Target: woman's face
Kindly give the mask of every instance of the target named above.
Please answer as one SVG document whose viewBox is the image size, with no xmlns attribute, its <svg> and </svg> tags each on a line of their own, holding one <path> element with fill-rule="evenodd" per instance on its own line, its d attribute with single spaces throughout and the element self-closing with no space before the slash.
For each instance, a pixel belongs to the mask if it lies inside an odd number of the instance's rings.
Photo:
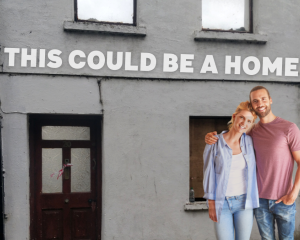
<svg viewBox="0 0 300 240">
<path fill-rule="evenodd" d="M 246 132 L 252 125 L 253 123 L 254 118 L 250 111 L 244 110 L 242 110 L 242 111 L 235 115 L 233 115 L 234 120 L 232 128 L 236 131 L 242 133 Z"/>
</svg>

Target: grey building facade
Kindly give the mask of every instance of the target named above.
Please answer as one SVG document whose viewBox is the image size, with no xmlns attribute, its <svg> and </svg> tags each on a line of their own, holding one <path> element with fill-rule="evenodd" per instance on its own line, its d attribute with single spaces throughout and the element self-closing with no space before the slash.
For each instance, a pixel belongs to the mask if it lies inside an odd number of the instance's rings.
<svg viewBox="0 0 300 240">
<path fill-rule="evenodd" d="M 104 240 L 159 239 L 215 239 L 213 223 L 209 218 L 205 204 L 200 200 L 194 204 L 189 204 L 190 173 L 190 117 L 230 117 L 240 101 L 247 101 L 250 89 L 257 85 L 262 85 L 269 89 L 273 102 L 272 109 L 275 115 L 296 123 L 300 128 L 299 111 L 299 65 L 295 59 L 300 55 L 298 44 L 300 20 L 300 5 L 294 0 L 262 1 L 252 0 L 252 33 L 209 31 L 202 31 L 202 1 L 136 1 L 136 24 L 129 25 L 75 21 L 74 1 L 26 1 L 0 1 L 0 113 L 2 117 L 2 151 L 5 174 L 4 186 L 5 236 L 8 240 L 31 239 L 47 239 L 43 234 L 60 239 L 100 239 Z M 83 206 L 75 206 L 66 218 L 58 205 L 65 207 L 72 204 L 71 195 L 58 195 L 43 201 L 50 205 L 63 200 L 51 210 L 40 204 L 39 189 L 44 188 L 42 181 L 42 166 L 36 164 L 44 157 L 42 149 L 62 149 L 62 160 L 71 159 L 72 167 L 76 167 L 69 149 L 78 144 L 78 149 L 90 148 L 90 162 L 86 163 L 90 168 L 87 172 L 92 180 L 88 181 L 95 194 L 87 197 L 90 201 Z M 90 138 L 83 140 L 61 138 L 63 146 L 44 139 L 33 128 L 45 120 L 47 126 L 59 126 L 60 117 L 66 117 L 62 126 L 90 126 Z M 277 58 L 282 58 L 282 74 L 271 73 L 263 74 L 265 56 L 273 62 Z M 94 51 L 102 51 L 105 61 L 102 68 L 94 70 L 88 62 L 88 55 Z M 231 56 L 231 61 L 241 56 L 240 73 L 236 75 L 232 67 L 230 74 L 226 74 L 226 56 Z M 166 71 L 166 54 L 172 54 L 178 57 L 178 68 L 173 71 Z M 91 220 L 95 225 L 83 226 L 77 236 L 76 222 L 72 222 L 72 216 Z M 261 63 L 257 74 L 249 74 L 256 66 L 254 61 L 249 64 L 249 71 L 243 67 L 243 61 L 252 55 Z M 112 62 L 116 64 L 118 52 L 122 53 L 123 63 L 115 70 L 108 66 L 109 51 L 113 53 Z M 149 72 L 146 67 L 152 62 L 148 59 L 143 66 L 142 53 L 149 53 L 156 57 L 156 66 Z M 207 56 L 213 56 L 217 72 L 202 70 Z M 300 239 L 300 216 L 298 211 L 296 218 L 295 239 Z M 60 178 L 64 183 L 63 190 L 72 191 L 68 178 L 64 175 Z M 255 222 L 250 239 L 261 239 Z M 75 65 L 70 64 L 70 55 L 75 49 L 80 51 L 74 58 Z M 12 56 L 6 51 L 16 49 L 14 62 L 10 62 Z M 44 230 L 46 223 L 52 221 L 53 228 Z M 91 118 L 91 125 L 80 122 Z M 54 52 L 52 57 L 48 55 L 54 49 L 62 53 Z M 93 236 L 85 232 L 92 228 Z M 66 227 L 63 222 L 71 220 L 70 224 Z M 55 61 L 55 53 L 62 62 Z M 77 66 L 81 62 L 85 62 L 84 67 Z M 66 231 L 72 232 L 71 238 Z"/>
</svg>

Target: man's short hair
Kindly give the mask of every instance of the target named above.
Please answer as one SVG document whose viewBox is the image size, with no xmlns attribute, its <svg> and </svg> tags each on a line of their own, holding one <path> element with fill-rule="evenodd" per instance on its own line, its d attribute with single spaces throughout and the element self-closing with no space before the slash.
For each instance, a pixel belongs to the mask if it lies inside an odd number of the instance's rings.
<svg viewBox="0 0 300 240">
<path fill-rule="evenodd" d="M 268 92 L 268 96 L 270 99 L 270 93 L 269 92 L 265 87 L 261 86 L 257 86 L 251 89 L 253 90 L 250 91 L 249 98 L 251 103 L 251 93 L 258 90 L 262 89 L 266 90 L 267 94 Z"/>
</svg>

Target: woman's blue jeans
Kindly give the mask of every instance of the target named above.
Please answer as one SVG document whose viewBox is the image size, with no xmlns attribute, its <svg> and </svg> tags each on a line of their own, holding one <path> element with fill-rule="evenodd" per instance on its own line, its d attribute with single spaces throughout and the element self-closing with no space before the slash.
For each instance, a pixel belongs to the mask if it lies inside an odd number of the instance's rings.
<svg viewBox="0 0 300 240">
<path fill-rule="evenodd" d="M 222 209 L 221 216 L 217 223 L 215 223 L 215 227 L 217 238 L 219 240 L 249 240 L 251 234 L 253 223 L 254 216 L 253 209 L 245 209 L 246 194 L 242 194 L 244 195 L 230 197 L 226 197 L 224 204 Z"/>
</svg>

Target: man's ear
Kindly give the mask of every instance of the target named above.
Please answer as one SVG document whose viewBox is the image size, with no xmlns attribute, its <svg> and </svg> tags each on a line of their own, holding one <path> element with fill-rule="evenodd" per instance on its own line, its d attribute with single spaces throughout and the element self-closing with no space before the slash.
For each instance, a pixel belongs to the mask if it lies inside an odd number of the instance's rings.
<svg viewBox="0 0 300 240">
<path fill-rule="evenodd" d="M 270 96 L 270 104 L 274 103 L 272 102 L 272 98 Z"/>
</svg>

